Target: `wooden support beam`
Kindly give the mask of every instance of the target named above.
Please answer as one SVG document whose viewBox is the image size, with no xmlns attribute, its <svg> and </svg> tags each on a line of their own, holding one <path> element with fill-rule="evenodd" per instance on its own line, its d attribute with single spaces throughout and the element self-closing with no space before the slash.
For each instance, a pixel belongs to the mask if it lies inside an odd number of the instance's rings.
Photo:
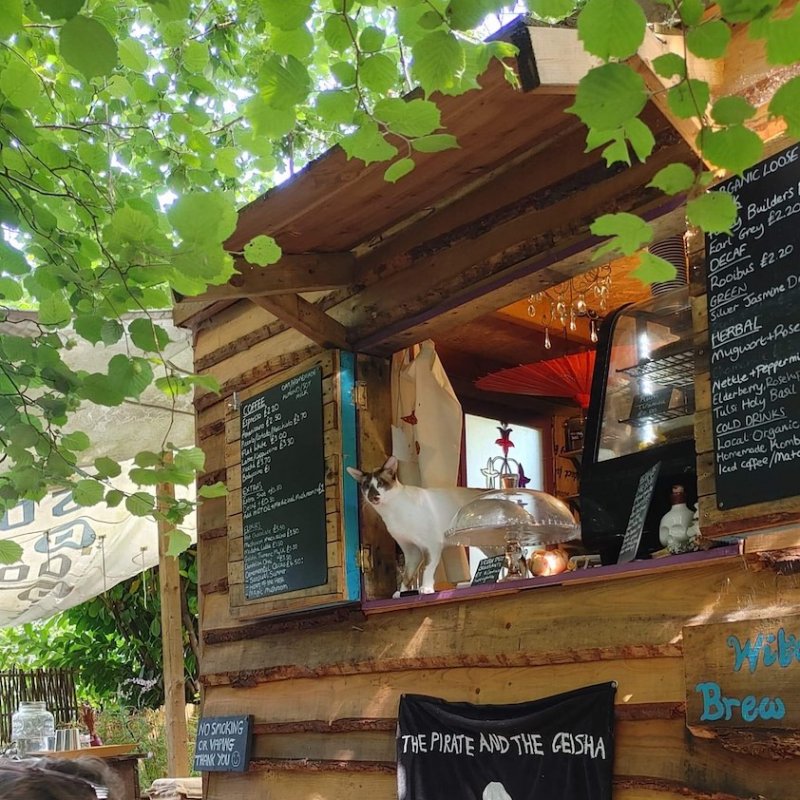
<svg viewBox="0 0 800 800">
<path fill-rule="evenodd" d="M 260 296 L 335 289 L 349 286 L 354 282 L 355 270 L 355 257 L 350 253 L 314 253 L 297 255 L 285 255 L 275 264 L 265 267 L 250 264 L 239 258 L 236 263 L 237 272 L 226 284 L 208 287 L 203 294 L 191 297 L 178 297 L 178 303 L 203 303 Z"/>
<path fill-rule="evenodd" d="M 701 127 L 699 119 L 695 117 L 684 119 L 676 116 L 672 111 L 667 101 L 667 90 L 679 82 L 679 78 L 665 79 L 659 76 L 653 68 L 652 63 L 657 57 L 670 53 L 684 56 L 683 37 L 679 34 L 657 34 L 648 28 L 638 54 L 630 60 L 630 64 L 641 76 L 651 94 L 651 100 L 658 108 L 693 151 L 699 156 L 700 152 L 696 139 Z M 721 83 L 723 64 L 721 60 L 711 61 L 695 58 L 690 53 L 687 68 L 690 76 L 708 82 L 712 89 Z"/>
<path fill-rule="evenodd" d="M 326 348 L 351 349 L 348 339 L 348 331 L 342 324 L 332 318 L 316 305 L 295 294 L 275 294 L 249 298 L 252 303 L 269 312 L 319 345 Z"/>
<path fill-rule="evenodd" d="M 178 558 L 166 554 L 169 544 L 169 532 L 175 527 L 159 517 L 158 523 L 159 557 L 159 576 L 161 611 L 161 628 L 163 659 L 163 675 L 165 698 L 165 721 L 167 745 L 167 769 L 169 777 L 189 777 L 188 750 L 188 730 L 186 716 L 183 633 L 180 578 Z M 174 496 L 172 484 L 163 484 L 158 487 L 158 497 Z"/>
<path fill-rule="evenodd" d="M 589 250 L 599 242 L 589 231 L 590 223 L 602 213 L 623 211 L 643 214 L 652 220 L 673 210 L 683 202 L 681 198 L 667 198 L 646 186 L 654 173 L 667 164 L 682 161 L 695 165 L 695 160 L 675 132 L 668 131 L 658 137 L 656 149 L 646 164 L 639 164 L 621 171 L 607 169 L 599 163 L 580 171 L 512 206 L 513 215 L 503 207 L 458 229 L 447 232 L 413 249 L 413 259 L 408 267 L 376 281 L 351 300 L 352 315 L 347 324 L 356 350 L 377 353 L 391 352 L 433 334 L 435 328 L 453 327 L 586 270 Z M 659 236 L 671 232 L 658 227 Z"/>
</svg>

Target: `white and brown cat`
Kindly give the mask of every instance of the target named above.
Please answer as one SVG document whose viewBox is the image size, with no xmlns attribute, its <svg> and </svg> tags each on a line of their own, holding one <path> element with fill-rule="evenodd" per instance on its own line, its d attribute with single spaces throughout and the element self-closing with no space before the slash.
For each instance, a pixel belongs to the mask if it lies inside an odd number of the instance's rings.
<svg viewBox="0 0 800 800">
<path fill-rule="evenodd" d="M 423 568 L 418 592 L 431 594 L 434 590 L 434 575 L 445 546 L 445 534 L 458 510 L 486 490 L 457 487 L 430 489 L 404 485 L 397 478 L 398 461 L 393 455 L 377 470 L 367 472 L 351 467 L 347 468 L 348 473 L 359 482 L 364 499 L 380 516 L 390 534 L 402 550 L 405 562 L 400 589 L 394 596 L 413 587 L 418 571 Z"/>
</svg>

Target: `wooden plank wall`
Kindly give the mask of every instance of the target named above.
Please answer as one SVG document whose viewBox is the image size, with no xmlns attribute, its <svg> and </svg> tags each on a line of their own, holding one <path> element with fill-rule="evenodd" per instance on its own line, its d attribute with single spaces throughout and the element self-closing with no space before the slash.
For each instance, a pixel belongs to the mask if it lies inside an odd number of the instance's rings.
<svg viewBox="0 0 800 800">
<path fill-rule="evenodd" d="M 394 754 L 396 711 L 401 692 L 414 692 L 479 703 L 511 702 L 537 698 L 608 679 L 618 681 L 615 800 L 741 800 L 758 795 L 771 800 L 793 796 L 800 772 L 796 759 L 765 761 L 752 754 L 728 751 L 718 741 L 693 738 L 684 725 L 685 692 L 681 632 L 685 625 L 736 620 L 765 614 L 791 613 L 800 603 L 800 576 L 773 570 L 756 555 L 709 562 L 696 568 L 565 587 L 554 586 L 511 595 L 477 598 L 434 607 L 415 607 L 365 617 L 360 611 L 340 611 L 330 617 L 248 621 L 231 616 L 227 563 L 237 510 L 223 499 L 204 502 L 199 519 L 199 547 L 204 715 L 251 713 L 256 718 L 252 769 L 245 775 L 210 773 L 205 781 L 208 800 L 264 798 L 336 800 L 357 794 L 376 800 L 396 798 Z M 204 483 L 225 477 L 227 403 L 232 391 L 246 392 L 274 373 L 298 364 L 320 350 L 249 303 L 235 304 L 218 315 L 212 326 L 196 331 L 196 351 L 200 372 L 213 372 L 225 386 L 224 394 L 198 396 L 198 439 L 207 456 Z M 371 434 L 376 452 L 386 446 Z"/>
<path fill-rule="evenodd" d="M 761 614 L 766 607 L 790 612 L 800 601 L 798 576 L 777 575 L 759 563 L 735 558 L 693 569 L 562 588 L 554 587 L 499 597 L 475 599 L 429 609 L 420 607 L 314 626 L 286 624 L 274 632 L 203 628 L 206 639 L 202 669 L 206 714 L 255 714 L 254 764 L 250 773 L 239 778 L 214 773 L 208 778 L 210 800 L 226 800 L 230 797 L 335 800 L 365 791 L 372 800 L 396 798 L 394 778 L 394 731 L 400 693 L 411 692 L 479 703 L 518 702 L 606 680 L 617 680 L 616 800 L 741 799 L 759 796 L 773 800 L 791 797 L 800 773 L 797 760 L 767 761 L 745 753 L 731 753 L 714 740 L 692 738 L 684 723 L 685 691 L 681 631 L 685 625 L 738 619 Z"/>
</svg>

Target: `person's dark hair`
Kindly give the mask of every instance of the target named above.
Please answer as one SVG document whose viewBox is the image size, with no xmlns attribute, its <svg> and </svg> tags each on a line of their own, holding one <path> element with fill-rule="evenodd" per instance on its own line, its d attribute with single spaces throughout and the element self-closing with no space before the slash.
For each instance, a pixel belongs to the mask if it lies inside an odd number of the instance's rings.
<svg viewBox="0 0 800 800">
<path fill-rule="evenodd" d="M 105 787 L 109 800 L 118 800 L 123 794 L 119 779 L 101 760 L 92 758 L 68 759 L 44 758 L 29 762 L 0 762 L 0 800 L 96 800 L 98 795 L 94 786 Z"/>
</svg>

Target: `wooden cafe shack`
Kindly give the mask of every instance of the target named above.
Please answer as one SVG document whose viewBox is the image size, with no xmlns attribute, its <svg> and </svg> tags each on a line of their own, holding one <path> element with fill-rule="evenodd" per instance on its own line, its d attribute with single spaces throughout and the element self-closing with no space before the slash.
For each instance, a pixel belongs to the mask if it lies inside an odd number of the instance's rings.
<svg viewBox="0 0 800 800">
<path fill-rule="evenodd" d="M 800 785 L 800 577 L 800 521 L 798 269 L 796 225 L 782 224 L 797 202 L 764 208 L 800 179 L 798 152 L 787 139 L 768 146 L 769 158 L 730 187 L 754 210 L 739 239 L 686 237 L 683 202 L 647 187 L 654 173 L 671 161 L 697 165 L 688 130 L 652 103 L 644 113 L 657 142 L 648 163 L 608 170 L 598 150 L 585 152 L 585 129 L 565 110 L 584 64 L 553 72 L 554 30 L 528 32 L 514 27 L 524 91 L 512 91 L 498 68 L 486 73 L 483 91 L 441 100 L 443 123 L 461 148 L 421 158 L 416 170 L 393 186 L 383 181 L 385 165 L 348 161 L 337 147 L 244 209 L 229 249 L 238 250 L 257 233 L 274 235 L 285 253 L 278 265 L 263 269 L 240 264 L 241 277 L 176 306 L 176 320 L 193 330 L 197 372 L 216 376 L 223 390 L 196 397 L 198 442 L 207 455 L 203 482 L 227 481 L 228 496 L 203 503 L 198 526 L 203 718 L 251 715 L 252 747 L 240 771 L 204 771 L 204 795 L 209 798 L 396 798 L 396 735 L 399 698 L 413 693 L 481 705 L 535 700 L 605 681 L 615 681 L 613 795 L 620 800 L 789 800 Z M 495 438 L 530 436 L 534 448 L 525 465 L 533 487 L 563 498 L 582 523 L 569 571 L 470 585 L 437 584 L 437 593 L 391 597 L 397 588 L 397 547 L 376 515 L 364 508 L 346 467 L 378 468 L 391 452 L 397 356 L 431 339 L 467 420 L 462 452 L 500 454 Z M 595 244 L 588 227 L 600 213 L 639 213 L 654 224 L 659 241 L 687 242 L 684 287 L 642 287 L 626 277 L 630 264 L 613 261 L 583 289 Z M 584 412 L 574 398 L 484 391 L 475 382 L 510 368 L 574 355 L 591 360 L 592 383 Z M 666 549 L 659 533 L 675 483 L 698 514 L 695 547 Z M 558 314 L 571 292 L 584 295 L 574 328 Z M 645 53 L 638 66 L 653 81 Z"/>
</svg>

